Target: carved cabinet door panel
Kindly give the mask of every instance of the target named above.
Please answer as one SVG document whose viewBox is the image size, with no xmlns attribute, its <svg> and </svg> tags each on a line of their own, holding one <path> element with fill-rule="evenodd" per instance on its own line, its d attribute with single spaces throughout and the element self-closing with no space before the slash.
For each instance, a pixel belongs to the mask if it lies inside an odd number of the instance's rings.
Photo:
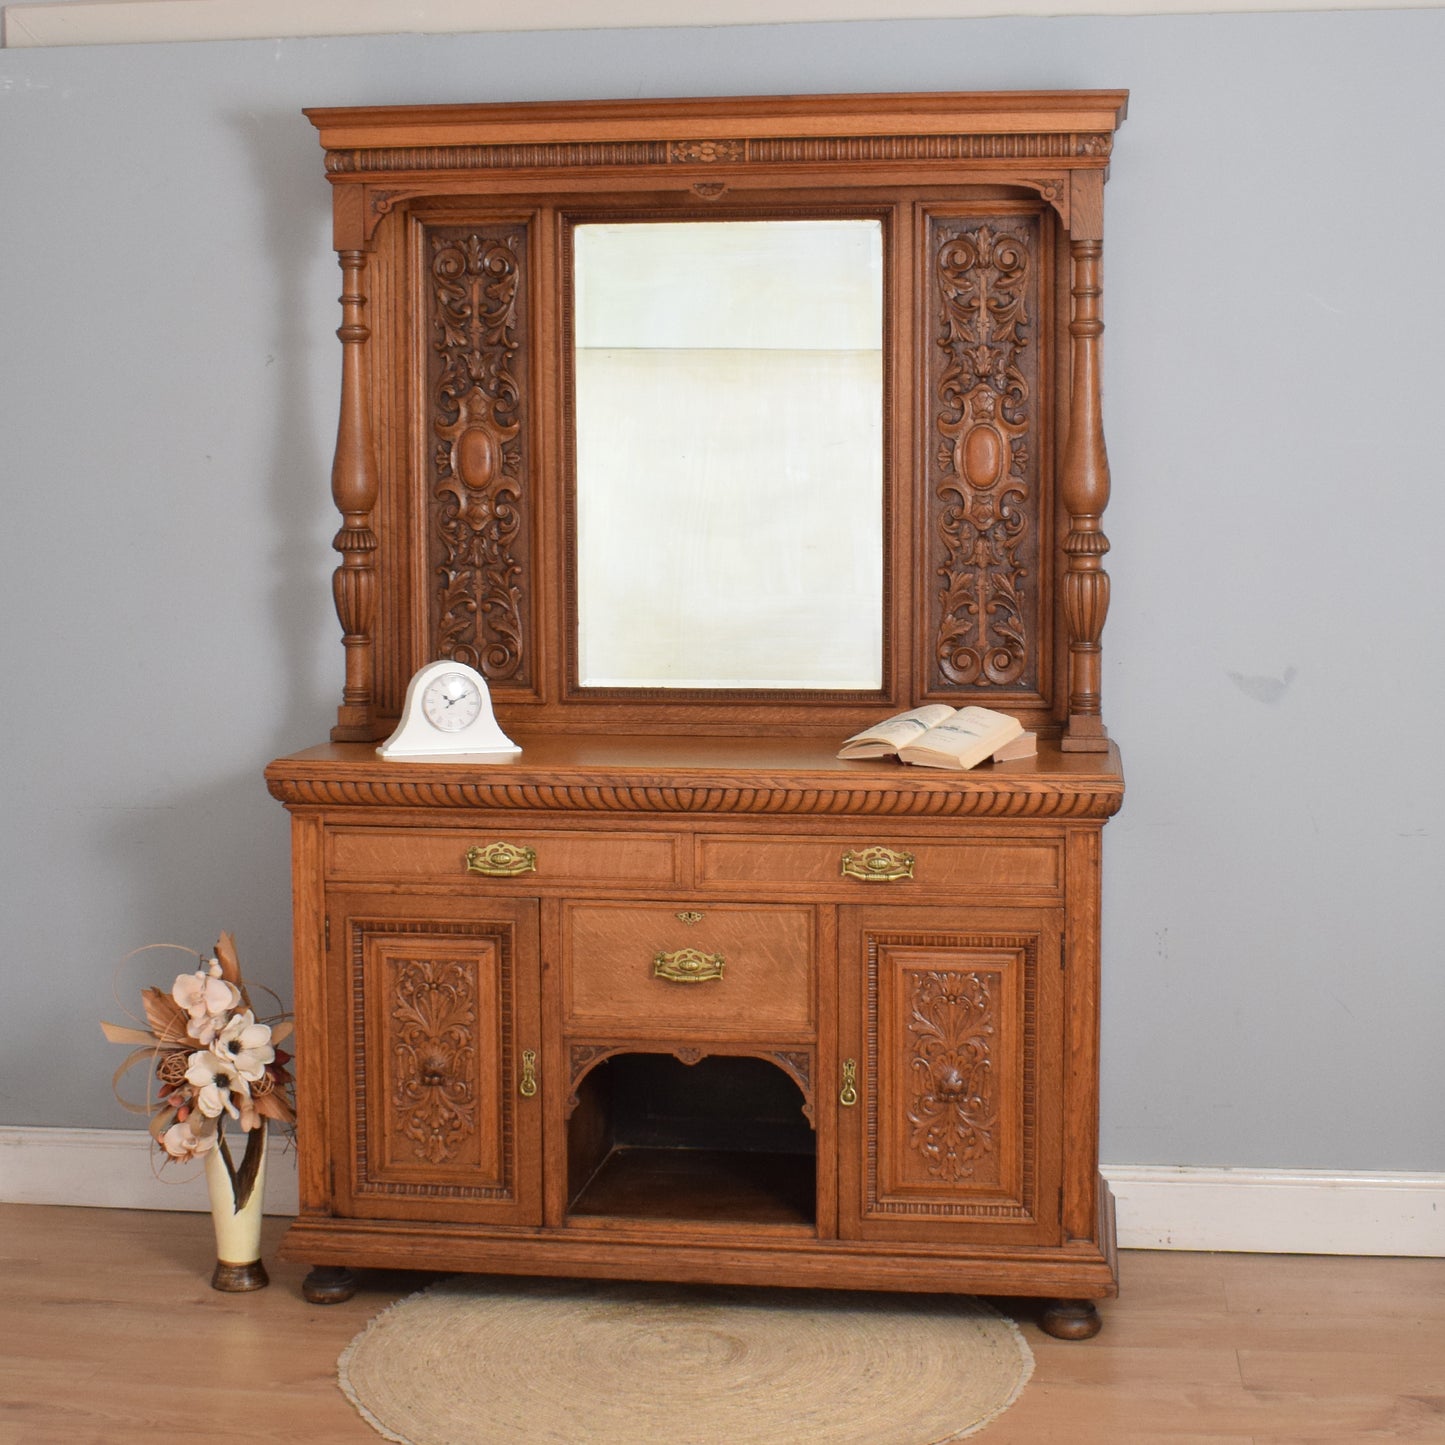
<svg viewBox="0 0 1445 1445">
<path fill-rule="evenodd" d="M 859 908 L 844 908 L 840 922 L 840 1231 L 851 1238 L 1050 1244 L 1060 1239 L 1062 1041 L 1061 930 L 1055 913 L 1040 909 Z"/>
<path fill-rule="evenodd" d="M 525 899 L 466 903 L 445 899 L 411 900 L 355 895 L 330 902 L 334 997 L 344 1006 L 346 1044 L 335 1064 L 347 1103 L 346 1180 L 336 1178 L 334 1207 L 344 1215 L 518 1224 L 541 1222 L 540 1028 L 537 902 Z"/>
</svg>

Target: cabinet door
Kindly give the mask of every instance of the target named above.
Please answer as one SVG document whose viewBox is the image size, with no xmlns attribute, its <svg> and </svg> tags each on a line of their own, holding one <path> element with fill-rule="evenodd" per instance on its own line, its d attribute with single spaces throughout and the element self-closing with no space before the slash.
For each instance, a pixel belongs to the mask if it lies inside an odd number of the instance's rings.
<svg viewBox="0 0 1445 1445">
<path fill-rule="evenodd" d="M 1060 1239 L 1061 1123 L 1061 936 L 1057 917 L 1049 910 L 843 909 L 840 930 L 840 1229 L 846 1238 L 1047 1245 Z"/>
<path fill-rule="evenodd" d="M 332 1114 L 345 1129 L 349 1179 L 334 1180 L 336 1211 L 359 1216 L 521 1224 L 541 1222 L 541 1110 L 536 1064 L 540 1049 L 537 902 L 508 899 L 479 905 L 442 899 L 399 900 L 382 896 L 356 895 L 332 898 L 329 913 L 334 992 L 345 1016 L 332 1021 L 345 1043 L 333 1033 L 334 1086 L 350 1106 Z"/>
</svg>

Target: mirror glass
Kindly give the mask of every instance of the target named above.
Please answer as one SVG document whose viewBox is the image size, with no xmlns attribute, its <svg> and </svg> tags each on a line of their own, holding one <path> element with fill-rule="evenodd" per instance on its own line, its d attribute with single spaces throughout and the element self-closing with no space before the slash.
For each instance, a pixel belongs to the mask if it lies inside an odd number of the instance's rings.
<svg viewBox="0 0 1445 1445">
<path fill-rule="evenodd" d="M 869 690 L 882 687 L 883 306 L 881 222 L 822 220 L 579 223 L 574 230 L 578 680 L 583 687 L 731 688 Z"/>
</svg>

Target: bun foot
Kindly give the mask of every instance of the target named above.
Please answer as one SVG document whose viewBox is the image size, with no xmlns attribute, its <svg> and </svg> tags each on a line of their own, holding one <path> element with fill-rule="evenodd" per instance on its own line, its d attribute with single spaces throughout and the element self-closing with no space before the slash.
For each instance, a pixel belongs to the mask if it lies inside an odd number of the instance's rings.
<svg viewBox="0 0 1445 1445">
<path fill-rule="evenodd" d="M 1092 1300 L 1056 1300 L 1048 1303 L 1040 1314 L 1039 1326 L 1046 1334 L 1059 1339 L 1075 1341 L 1093 1338 L 1102 1329 L 1102 1320 Z"/>
<path fill-rule="evenodd" d="M 334 1266 L 315 1266 L 302 1283 L 302 1293 L 305 1300 L 312 1304 L 327 1305 L 343 1303 L 354 1296 L 357 1284 L 356 1277 L 352 1271 L 344 1267 Z"/>
</svg>

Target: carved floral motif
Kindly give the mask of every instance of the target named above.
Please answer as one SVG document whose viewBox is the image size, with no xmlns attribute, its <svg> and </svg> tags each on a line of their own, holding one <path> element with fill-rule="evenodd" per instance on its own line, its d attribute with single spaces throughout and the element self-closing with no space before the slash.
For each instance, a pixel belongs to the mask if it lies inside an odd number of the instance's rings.
<svg viewBox="0 0 1445 1445">
<path fill-rule="evenodd" d="M 698 140 L 694 141 L 676 141 L 671 144 L 670 159 L 675 162 L 684 163 L 700 162 L 706 163 L 743 161 L 746 156 L 746 149 L 743 142 L 736 140 Z"/>
<path fill-rule="evenodd" d="M 520 355 L 524 346 L 524 298 L 525 232 L 518 226 L 494 235 L 475 229 L 452 228 L 430 232 L 430 279 L 432 294 L 432 426 L 437 443 L 434 454 L 434 552 L 437 577 L 436 654 L 471 664 L 491 680 L 527 681 L 523 590 L 526 579 L 525 468 Z"/>
<path fill-rule="evenodd" d="M 1033 330 L 1033 249 L 1029 222 L 935 221 L 933 236 L 936 348 L 931 380 L 933 424 L 940 441 L 935 454 L 934 570 L 941 581 L 934 602 L 936 686 L 1031 685 L 1034 644 L 1029 577 L 1034 569 L 1037 500 L 1029 445 Z"/>
<path fill-rule="evenodd" d="M 770 1056 L 794 1075 L 806 1095 L 811 1095 L 811 1073 L 812 1055 L 806 1051 L 776 1051 Z"/>
<path fill-rule="evenodd" d="M 802 1112 L 811 1125 L 816 1129 L 812 1081 L 812 1054 L 806 1051 L 775 1051 L 769 1056 L 794 1078 L 803 1094 Z"/>
<path fill-rule="evenodd" d="M 415 959 L 399 964 L 394 981 L 391 1048 L 395 1080 L 391 1100 L 401 1135 L 410 1141 L 417 1157 L 435 1165 L 454 1158 L 463 1139 L 475 1133 L 479 1124 L 474 1087 L 477 1002 L 474 977 L 461 962 Z"/>
<path fill-rule="evenodd" d="M 993 1149 L 996 1120 L 993 1075 L 993 1046 L 997 1030 L 996 1005 L 984 977 L 977 972 L 935 971 L 913 974 L 911 1013 L 906 1027 L 910 1086 L 906 1115 L 910 1127 L 909 1145 L 923 1157 L 929 1176 L 951 1183 L 972 1177 L 976 1162 Z"/>
</svg>

